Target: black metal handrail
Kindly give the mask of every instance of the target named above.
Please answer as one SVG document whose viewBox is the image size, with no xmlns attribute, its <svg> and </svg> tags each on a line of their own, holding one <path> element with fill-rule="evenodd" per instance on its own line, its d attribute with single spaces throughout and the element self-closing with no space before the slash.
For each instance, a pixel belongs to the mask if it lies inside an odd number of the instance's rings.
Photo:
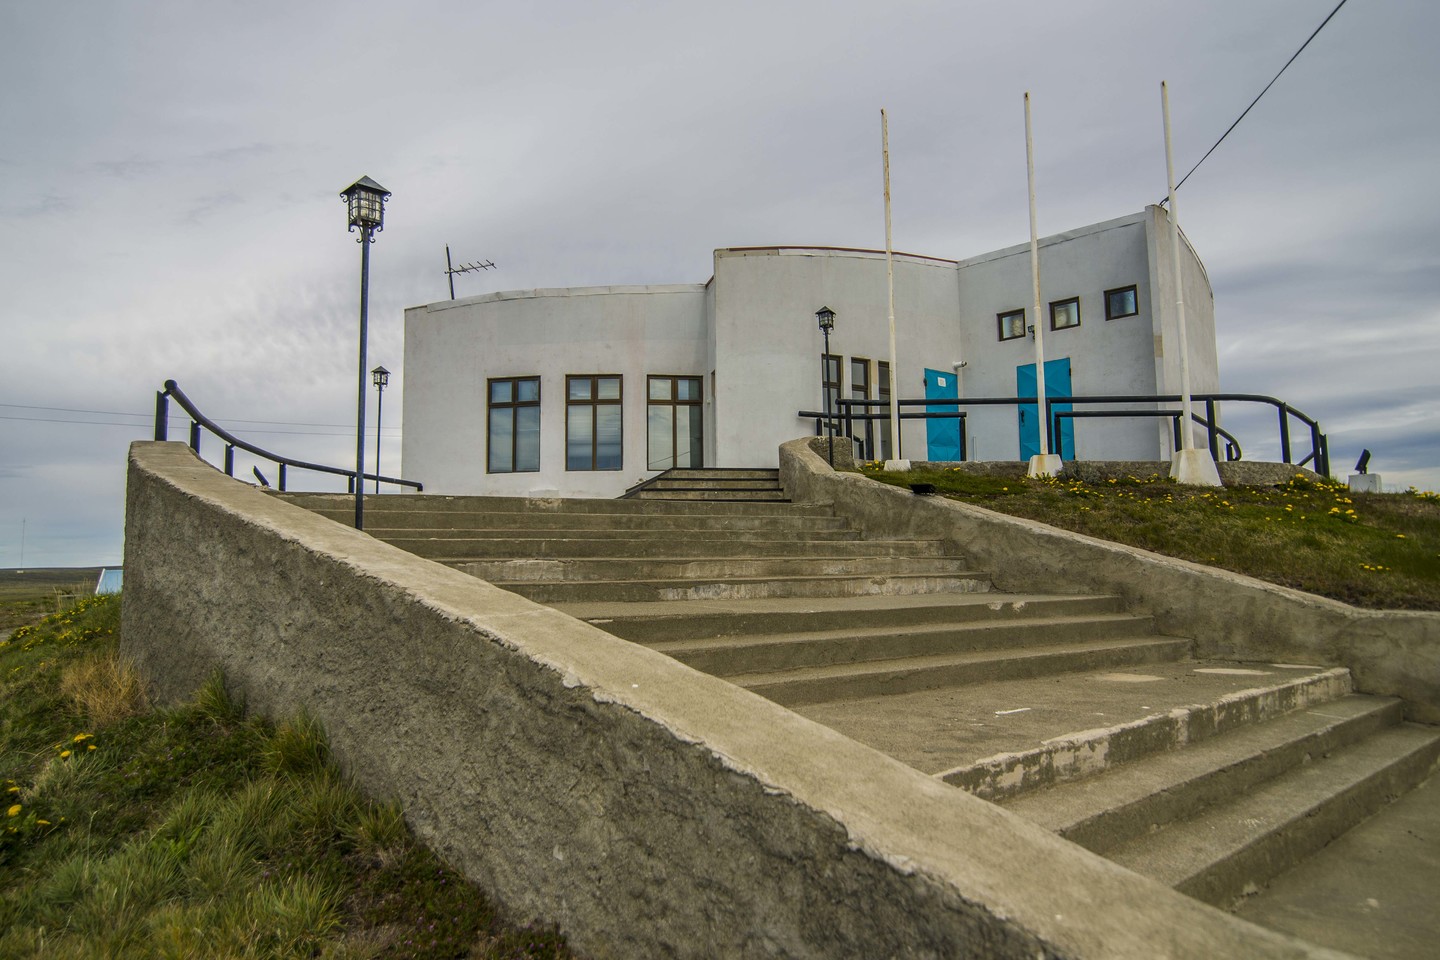
<svg viewBox="0 0 1440 960">
<path fill-rule="evenodd" d="M 1313 469 L 1322 476 L 1329 476 L 1330 468 L 1327 437 L 1321 431 L 1317 421 L 1279 399 L 1265 395 L 1233 393 L 1192 394 L 1192 401 L 1204 404 L 1205 415 L 1192 412 L 1192 420 L 1205 427 L 1212 457 L 1220 459 L 1220 440 L 1226 440 L 1228 460 L 1242 457 L 1238 440 L 1218 425 L 1217 404 L 1224 402 L 1260 403 L 1275 408 L 1279 418 L 1279 433 L 1282 462 L 1302 466 L 1313 463 Z M 961 426 L 961 460 L 965 459 L 966 422 L 963 407 L 1036 404 L 1036 397 L 999 397 L 902 399 L 896 402 L 901 419 L 957 419 Z M 888 420 L 889 401 L 840 399 L 831 430 L 848 437 L 854 433 L 853 421 Z M 1047 398 L 1047 406 L 1059 404 L 1140 404 L 1179 403 L 1184 399 L 1178 394 L 1167 395 L 1059 396 Z M 1293 458 L 1289 421 L 1292 416 L 1310 430 L 1311 451 L 1297 462 Z M 1081 418 L 1105 415 L 1116 416 L 1182 416 L 1179 410 L 1131 411 L 1104 414 L 1087 411 L 1068 411 L 1072 417 Z M 1054 441 L 1059 431 L 1059 419 L 1066 417 L 1067 411 L 1054 411 L 1047 429 L 1051 450 L 1056 449 Z M 954 412 L 905 413 L 905 407 L 952 407 Z M 797 415 L 807 419 L 824 418 L 824 414 L 802 410 Z M 871 413 L 870 409 L 881 409 L 885 413 Z"/>
<path fill-rule="evenodd" d="M 354 470 L 309 462 L 270 452 L 237 437 L 205 416 L 178 386 L 174 380 L 166 380 L 164 391 L 156 393 L 154 440 L 168 441 L 169 398 L 173 397 L 178 405 L 190 416 L 189 445 L 199 456 L 201 443 L 201 427 L 205 428 L 226 443 L 224 472 L 229 476 L 234 476 L 234 449 L 239 448 L 277 465 L 279 491 L 286 491 L 288 466 L 348 478 L 349 492 L 353 493 L 356 474 Z M 370 480 L 412 488 L 418 492 L 424 491 L 420 482 L 370 473 L 362 473 L 362 480 Z M 256 470 L 258 479 L 268 485 Z"/>
</svg>

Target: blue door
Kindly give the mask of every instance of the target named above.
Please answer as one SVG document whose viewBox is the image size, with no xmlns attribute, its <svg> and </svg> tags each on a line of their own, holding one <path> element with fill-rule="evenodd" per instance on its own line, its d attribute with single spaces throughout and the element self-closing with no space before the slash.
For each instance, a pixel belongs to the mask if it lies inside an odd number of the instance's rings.
<svg viewBox="0 0 1440 960">
<path fill-rule="evenodd" d="M 959 419 L 928 419 L 927 423 L 927 461 L 961 461 L 961 438 L 960 423 Z M 926 400 L 958 400 L 958 377 L 952 372 L 926 369 L 924 378 Z M 955 413 L 958 408 L 952 405 L 927 405 L 926 410 L 933 413 Z"/>
<path fill-rule="evenodd" d="M 1028 461 L 1031 457 L 1039 454 L 1039 428 L 1038 404 L 1019 404 L 1018 416 L 1020 459 Z M 1047 361 L 1045 365 L 1046 400 L 1071 396 L 1071 374 L 1070 357 Z M 1036 397 L 1035 363 L 1017 366 L 1017 397 Z M 1067 418 L 1063 420 L 1058 442 L 1051 445 L 1050 453 L 1062 453 L 1067 457 L 1074 458 L 1073 421 Z M 1071 403 L 1046 403 L 1053 423 L 1053 413 L 1072 410 Z"/>
</svg>

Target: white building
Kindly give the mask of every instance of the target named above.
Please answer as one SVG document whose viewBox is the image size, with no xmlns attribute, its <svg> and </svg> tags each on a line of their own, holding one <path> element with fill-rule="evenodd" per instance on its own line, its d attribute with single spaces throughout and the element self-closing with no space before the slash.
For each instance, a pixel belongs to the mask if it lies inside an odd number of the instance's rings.
<svg viewBox="0 0 1440 960">
<path fill-rule="evenodd" d="M 885 254 L 875 251 L 812 247 L 754 247 L 715 250 L 713 275 L 707 283 L 504 292 L 410 308 L 405 318 L 404 470 L 435 494 L 612 496 L 670 466 L 774 467 L 780 443 L 815 431 L 815 421 L 797 414 L 823 409 L 822 368 L 841 397 L 887 397 L 889 337 Z M 1179 393 L 1178 330 L 1165 211 L 1154 206 L 1136 214 L 1044 238 L 1040 250 L 1047 395 L 1159 395 Z M 895 254 L 896 384 L 902 399 L 1034 396 L 1034 351 L 1028 243 L 960 261 Z M 1171 421 L 1139 417 L 1073 420 L 1062 447 L 1065 459 L 1169 460 Z M 1010 405 L 977 405 L 966 410 L 966 460 L 1027 459 L 1038 440 L 1035 411 Z M 1213 298 L 1205 270 L 1187 242 L 1181 256 L 1193 392 L 1218 390 Z M 955 421 L 904 421 L 900 456 L 916 460 L 957 458 Z M 814 314 L 824 305 L 837 313 L 827 364 Z M 888 428 L 877 424 L 864 455 L 888 456 Z"/>
</svg>

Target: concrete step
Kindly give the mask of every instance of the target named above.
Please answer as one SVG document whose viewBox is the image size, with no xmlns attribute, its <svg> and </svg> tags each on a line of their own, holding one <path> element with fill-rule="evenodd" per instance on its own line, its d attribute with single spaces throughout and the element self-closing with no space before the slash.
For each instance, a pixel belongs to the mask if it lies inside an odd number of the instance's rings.
<svg viewBox="0 0 1440 960">
<path fill-rule="evenodd" d="M 719 639 L 670 641 L 654 644 L 654 648 L 697 669 L 720 677 L 806 668 L 998 650 L 1015 652 L 1083 642 L 1148 637 L 1155 635 L 1152 619 L 1114 613 L 1083 616 L 1063 616 L 879 629 L 871 627 Z"/>
<path fill-rule="evenodd" d="M 674 476 L 666 474 L 651 480 L 643 489 L 652 491 L 661 490 L 691 490 L 704 491 L 760 490 L 778 492 L 784 492 L 776 477 L 757 478 L 715 477 Z"/>
<path fill-rule="evenodd" d="M 929 625 L 952 625 L 1054 616 L 1076 616 L 1123 612 L 1121 600 L 1113 596 L 1054 596 L 987 592 L 979 593 L 910 595 L 901 597 L 867 596 L 822 599 L 792 598 L 741 601 L 701 600 L 619 604 L 589 603 L 560 605 L 561 611 L 626 639 L 647 644 L 669 642 L 859 628 L 884 630 Z"/>
<path fill-rule="evenodd" d="M 731 578 L 749 579 L 829 576 L 838 577 L 913 575 L 943 576 L 965 571 L 965 561 L 947 557 L 850 557 L 821 555 L 817 556 L 779 557 L 762 555 L 700 558 L 637 558 L 628 556 L 478 560 L 457 562 L 449 565 L 473 576 L 493 582 L 564 582 L 650 580 L 660 579 L 711 580 Z"/>
<path fill-rule="evenodd" d="M 898 574 L 890 575 L 691 578 L 573 582 L 489 581 L 493 584 L 540 603 L 559 604 L 635 602 L 692 600 L 730 600 L 784 597 L 848 597 L 877 595 L 898 596 L 918 594 L 978 592 L 990 590 L 988 574 L 956 570 L 950 574 Z"/>
<path fill-rule="evenodd" d="M 365 518 L 438 510 L 458 514 L 522 513 L 527 514 L 642 514 L 772 516 L 834 516 L 833 509 L 829 504 L 779 504 L 731 502 L 642 501 L 630 499 L 493 497 L 441 496 L 420 494 L 372 496 L 365 499 Z M 318 512 L 353 518 L 354 497 L 344 494 L 298 493 L 272 493 L 277 497 Z"/>
<path fill-rule="evenodd" d="M 516 561 L 528 558 L 664 558 L 679 559 L 768 557 L 773 558 L 806 558 L 814 556 L 833 558 L 937 558 L 947 556 L 940 541 L 888 541 L 777 539 L 751 533 L 733 535 L 728 539 L 713 539 L 714 533 L 630 538 L 585 537 L 572 535 L 538 536 L 532 532 L 518 532 L 514 535 L 481 538 L 376 536 L 415 555 L 453 565 L 461 562 L 508 559 Z"/>
<path fill-rule="evenodd" d="M 707 480 L 763 480 L 775 484 L 779 484 L 779 470 L 775 468 L 672 468 L 659 476 L 672 479 Z"/>
<path fill-rule="evenodd" d="M 1440 937 L 1440 911 L 1436 910 L 1435 878 L 1440 875 L 1440 776 L 1438 772 L 1292 869 L 1274 878 L 1262 892 L 1244 898 L 1234 911 L 1240 918 L 1329 947 L 1378 960 L 1433 960 Z"/>
<path fill-rule="evenodd" d="M 1187 820 L 1164 826 L 1108 852 L 1110 860 L 1214 905 L 1227 906 L 1321 848 L 1393 799 L 1418 785 L 1431 773 L 1440 754 L 1440 729 L 1407 723 L 1378 732 L 1360 742 L 1298 767 L 1261 786 Z"/>
<path fill-rule="evenodd" d="M 711 503 L 736 502 L 759 502 L 790 503 L 789 499 L 783 490 L 777 489 L 732 487 L 720 488 L 704 486 L 673 486 L 669 487 L 646 487 L 628 495 L 629 501 L 660 502 L 680 502 L 691 501 Z"/>
<path fill-rule="evenodd" d="M 1160 826 L 1196 815 L 1207 808 L 1246 793 L 1290 769 L 1349 746 L 1382 729 L 1401 723 L 1404 704 L 1396 699 L 1353 694 L 1214 737 L 1188 747 L 1167 751 L 1118 766 L 1097 776 L 1024 793 L 1004 801 L 1005 807 L 1072 841 L 1102 854 Z"/>
<path fill-rule="evenodd" d="M 1037 746 L 987 757 L 938 773 L 939 778 L 988 799 L 996 800 L 1034 788 L 1095 775 L 1120 764 L 1200 741 L 1231 730 L 1320 703 L 1327 703 L 1353 692 L 1349 670 L 1294 668 L 1305 671 L 1293 678 L 1273 680 L 1273 674 L 1239 665 L 1195 668 L 1243 678 L 1256 673 L 1258 684 L 1212 701 L 1178 706 L 1125 723 L 1054 736 Z"/>
<path fill-rule="evenodd" d="M 533 535 L 564 536 L 589 530 L 594 535 L 623 536 L 625 531 L 635 531 L 637 536 L 686 536 L 696 533 L 766 533 L 779 537 L 856 539 L 860 536 L 846 520 L 831 516 L 807 515 L 791 516 L 772 512 L 746 515 L 693 512 L 688 514 L 631 512 L 614 514 L 592 513 L 531 513 L 523 512 L 469 513 L 431 511 L 372 516 L 367 509 L 366 532 L 376 536 L 506 536 L 515 531 L 531 531 Z M 318 511 L 339 519 L 340 511 Z"/>
<path fill-rule="evenodd" d="M 1179 660 L 1188 653 L 1190 641 L 1176 638 L 1121 638 L 998 651 L 980 651 L 729 676 L 729 680 L 785 706 L 792 706 L 902 694 L 955 686 L 1157 662 Z"/>
</svg>

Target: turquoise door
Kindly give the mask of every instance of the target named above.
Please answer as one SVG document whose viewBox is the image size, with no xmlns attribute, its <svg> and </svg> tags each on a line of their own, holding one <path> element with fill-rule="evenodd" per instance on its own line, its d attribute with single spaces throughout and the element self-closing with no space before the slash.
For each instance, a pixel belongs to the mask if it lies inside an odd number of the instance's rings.
<svg viewBox="0 0 1440 960">
<path fill-rule="evenodd" d="M 1019 404 L 1018 418 L 1020 459 L 1028 461 L 1031 457 L 1039 454 L 1039 424 L 1038 404 Z M 1047 361 L 1045 365 L 1046 394 L 1047 400 L 1071 396 L 1071 374 L 1070 357 Z M 1036 397 L 1035 363 L 1017 366 L 1017 397 Z M 1058 444 L 1049 449 L 1052 454 L 1062 452 L 1065 457 L 1074 458 L 1073 421 L 1067 418 L 1063 420 Z M 1069 403 L 1046 403 L 1053 421 L 1053 413 L 1072 410 Z"/>
<path fill-rule="evenodd" d="M 959 461 L 961 457 L 960 442 L 961 438 L 960 423 L 958 419 L 928 419 L 927 423 L 927 461 Z M 952 372 L 926 369 L 924 377 L 926 400 L 958 399 L 958 377 Z M 926 410 L 933 413 L 953 413 L 958 409 L 952 405 L 927 405 Z"/>
</svg>

